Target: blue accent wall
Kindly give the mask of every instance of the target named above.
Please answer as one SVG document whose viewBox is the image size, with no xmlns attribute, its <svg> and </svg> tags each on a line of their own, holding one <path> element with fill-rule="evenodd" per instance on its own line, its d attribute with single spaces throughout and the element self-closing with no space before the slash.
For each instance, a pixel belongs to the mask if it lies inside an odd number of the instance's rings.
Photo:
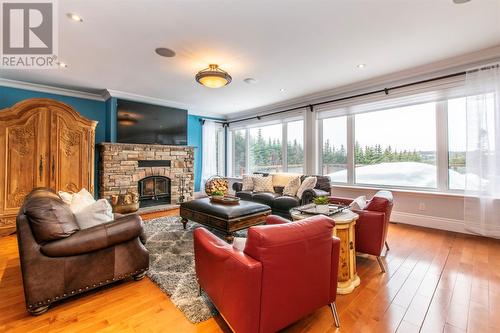
<svg viewBox="0 0 500 333">
<path fill-rule="evenodd" d="M 104 101 L 100 101 L 48 93 L 34 91 L 23 89 L 0 86 L 0 109 L 8 108 L 21 101 L 31 98 L 51 98 L 68 104 L 74 108 L 83 116 L 89 119 L 98 121 L 95 136 L 96 143 L 105 142 L 116 142 L 117 132 L 117 100 L 114 96 Z M 194 153 L 195 157 L 194 165 L 195 179 L 195 191 L 200 191 L 201 175 L 202 153 L 202 126 L 201 121 L 202 117 L 193 115 L 188 115 L 188 145 L 195 147 Z M 96 150 L 95 182 L 96 196 L 98 189 L 99 176 L 98 159 L 99 161 L 98 151 Z"/>
</svg>

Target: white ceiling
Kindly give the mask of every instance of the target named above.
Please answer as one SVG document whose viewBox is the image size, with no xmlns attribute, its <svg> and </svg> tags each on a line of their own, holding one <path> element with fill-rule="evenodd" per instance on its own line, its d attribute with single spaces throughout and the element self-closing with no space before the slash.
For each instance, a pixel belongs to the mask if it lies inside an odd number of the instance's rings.
<svg viewBox="0 0 500 333">
<path fill-rule="evenodd" d="M 500 44 L 500 0 L 474 0 L 462 5 L 455 5 L 452 0 L 241 0 L 179 0 L 175 1 L 155 0 L 140 1 L 124 0 L 67 0 L 58 2 L 60 22 L 59 57 L 70 66 L 66 69 L 48 70 L 1 70 L 0 77 L 10 79 L 92 91 L 108 89 L 167 100 L 176 106 L 183 105 L 192 113 L 225 115 L 255 108 L 448 58 Z M 215 90 L 200 86 L 193 79 L 197 71 L 206 67 L 210 63 L 216 63 L 232 74 L 233 82 L 228 86 Z M 161 58 L 153 50 L 159 46 L 172 48 L 178 55 L 174 58 Z M 69 11 L 83 16 L 84 23 L 73 22 L 65 17 Z M 258 84 L 249 85 L 242 81 L 248 77 L 257 78 Z M 363 70 L 355 68 L 360 63 L 368 64 Z"/>
</svg>

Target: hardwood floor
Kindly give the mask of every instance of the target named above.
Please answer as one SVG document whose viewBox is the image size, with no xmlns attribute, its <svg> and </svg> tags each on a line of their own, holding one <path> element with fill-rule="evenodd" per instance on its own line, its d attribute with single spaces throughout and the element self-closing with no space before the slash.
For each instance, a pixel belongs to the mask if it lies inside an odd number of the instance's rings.
<svg viewBox="0 0 500 333">
<path fill-rule="evenodd" d="M 284 330 L 284 332 L 392 332 L 402 333 L 423 332 L 500 332 L 500 241 L 496 240 L 396 224 L 392 224 L 389 233 L 390 250 L 385 259 L 388 269 L 386 274 L 381 274 L 375 259 L 361 256 L 357 258 L 361 285 L 351 294 L 337 297 L 337 305 L 341 321 L 341 329 L 335 329 L 330 311 L 326 306 Z M 25 312 L 23 290 L 15 236 L 0 238 L 0 332 L 8 332 L 218 332 L 231 332 L 220 316 L 197 325 L 190 324 L 180 311 L 169 301 L 168 297 L 147 278 L 139 282 L 127 281 L 71 299 L 54 306 L 45 314 L 34 318 Z"/>
</svg>

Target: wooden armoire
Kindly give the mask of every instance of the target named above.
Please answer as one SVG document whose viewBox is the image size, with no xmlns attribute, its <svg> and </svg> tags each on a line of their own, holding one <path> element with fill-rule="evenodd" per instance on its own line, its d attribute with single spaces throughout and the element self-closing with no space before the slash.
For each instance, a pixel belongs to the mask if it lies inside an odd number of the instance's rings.
<svg viewBox="0 0 500 333">
<path fill-rule="evenodd" d="M 15 222 L 16 216 L 25 196 L 35 187 L 48 187 L 58 191 L 76 192 L 83 188 L 87 188 L 92 194 L 94 189 L 94 148 L 96 121 L 89 120 L 83 117 L 69 105 L 50 99 L 29 99 L 18 103 L 10 108 L 0 110 L 0 234 L 5 235 L 15 231 Z"/>
</svg>

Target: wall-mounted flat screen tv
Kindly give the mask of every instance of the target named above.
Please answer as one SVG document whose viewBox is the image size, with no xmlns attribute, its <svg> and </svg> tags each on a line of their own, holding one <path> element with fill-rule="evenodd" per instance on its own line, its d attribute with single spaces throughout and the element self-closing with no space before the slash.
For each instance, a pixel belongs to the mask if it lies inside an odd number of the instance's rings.
<svg viewBox="0 0 500 333">
<path fill-rule="evenodd" d="M 154 144 L 173 145 L 187 145 L 187 110 L 180 109 L 124 100 L 117 100 L 117 142 L 122 143 Z"/>
</svg>

